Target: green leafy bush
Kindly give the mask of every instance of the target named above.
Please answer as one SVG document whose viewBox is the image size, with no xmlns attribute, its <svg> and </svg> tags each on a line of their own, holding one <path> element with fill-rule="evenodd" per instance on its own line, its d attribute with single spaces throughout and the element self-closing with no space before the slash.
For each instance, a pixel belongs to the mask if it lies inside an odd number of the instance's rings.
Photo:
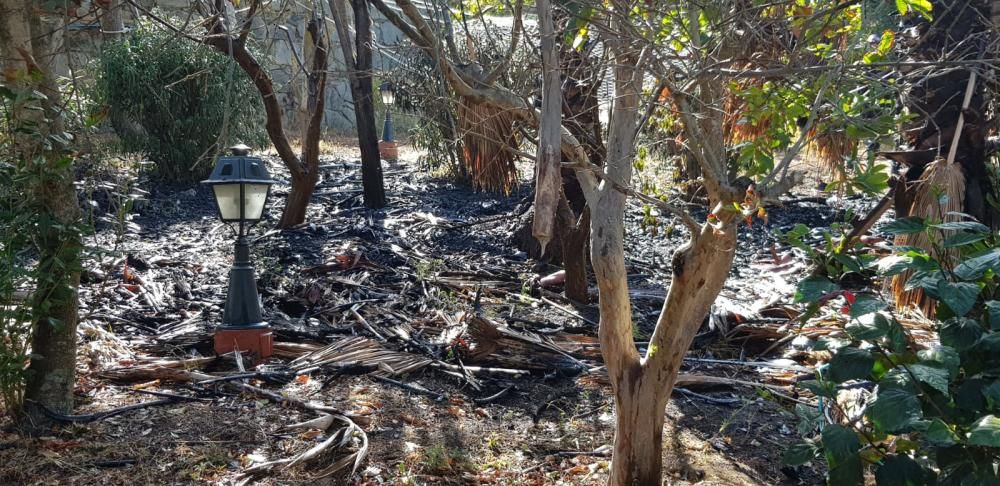
<svg viewBox="0 0 1000 486">
<path fill-rule="evenodd" d="M 0 410 L 5 408 L 12 410 L 17 409 L 21 403 L 27 358 L 27 341 L 30 330 L 29 308 L 17 299 L 19 285 L 29 278 L 30 274 L 21 261 L 30 242 L 25 236 L 24 228 L 27 221 L 25 213 L 17 211 L 17 193 L 14 166 L 0 160 L 0 402 Z"/>
<path fill-rule="evenodd" d="M 105 44 L 97 62 L 97 80 L 94 99 L 98 104 L 96 117 L 108 116 L 123 144 L 125 151 L 146 153 L 156 164 L 156 173 L 167 181 L 185 182 L 201 180 L 209 174 L 213 165 L 210 161 L 220 150 L 237 142 L 260 146 L 267 142 L 262 104 L 259 95 L 248 77 L 233 60 L 207 47 L 141 22 L 137 29 L 120 41 Z"/>
<path fill-rule="evenodd" d="M 969 220 L 943 223 L 908 217 L 889 224 L 884 230 L 898 234 L 926 233 L 934 249 L 928 253 L 915 248 L 898 248 L 896 254 L 879 261 L 880 273 L 886 277 L 909 271 L 908 288 L 919 288 L 938 301 L 935 319 L 938 339 L 931 344 L 918 344 L 909 330 L 900 323 L 877 296 L 857 295 L 822 277 L 813 277 L 800 284 L 797 300 L 819 306 L 838 301 L 849 318 L 842 336 L 820 340 L 814 349 L 830 351 L 832 357 L 814 379 L 801 384 L 820 398 L 820 410 L 800 405 L 796 412 L 803 420 L 799 430 L 807 437 L 786 450 L 785 463 L 798 466 L 820 456 L 827 462 L 829 485 L 863 485 L 865 470 L 872 471 L 877 485 L 1000 485 L 997 468 L 1000 457 L 1000 300 L 996 300 L 1000 257 L 996 235 L 980 223 Z M 962 255 L 956 264 L 950 265 L 940 256 L 949 251 Z"/>
</svg>

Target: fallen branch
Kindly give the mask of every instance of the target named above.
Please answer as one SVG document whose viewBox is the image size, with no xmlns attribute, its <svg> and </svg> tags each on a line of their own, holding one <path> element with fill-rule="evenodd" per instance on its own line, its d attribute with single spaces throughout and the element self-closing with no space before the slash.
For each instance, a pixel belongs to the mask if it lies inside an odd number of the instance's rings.
<svg viewBox="0 0 1000 486">
<path fill-rule="evenodd" d="M 419 386 L 402 382 L 389 378 L 376 375 L 372 375 L 371 378 L 381 382 L 393 385 L 412 392 L 428 396 L 432 398 L 436 401 L 444 401 L 445 396 Z"/>
<path fill-rule="evenodd" d="M 481 398 L 473 398 L 473 402 L 479 405 L 483 405 L 491 403 L 501 398 L 515 387 L 511 385 L 501 390 L 496 394 Z"/>
<path fill-rule="evenodd" d="M 678 392 L 686 396 L 696 398 L 713 404 L 724 405 L 733 405 L 741 403 L 743 401 L 738 398 L 717 398 L 691 391 L 684 388 L 679 388 L 675 387 L 672 392 L 678 393 Z"/>
<path fill-rule="evenodd" d="M 58 413 L 51 410 L 43 404 L 29 400 L 40 408 L 47 417 L 58 422 L 89 423 L 133 411 L 153 407 L 177 403 L 181 400 L 174 398 L 164 398 L 166 399 L 154 400 L 130 405 L 92 414 L 74 415 L 67 415 Z"/>
</svg>

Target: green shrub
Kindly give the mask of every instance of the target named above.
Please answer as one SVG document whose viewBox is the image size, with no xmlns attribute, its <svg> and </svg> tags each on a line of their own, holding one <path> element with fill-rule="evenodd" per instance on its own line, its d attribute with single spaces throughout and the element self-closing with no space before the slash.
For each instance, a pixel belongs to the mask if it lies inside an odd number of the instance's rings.
<svg viewBox="0 0 1000 486">
<path fill-rule="evenodd" d="M 213 165 L 211 161 L 220 150 L 237 142 L 260 146 L 267 143 L 262 105 L 259 94 L 248 77 L 233 60 L 209 47 L 184 39 L 144 22 L 121 41 L 106 43 L 97 61 L 95 99 L 99 106 L 97 113 L 107 113 L 127 152 L 143 152 L 156 163 L 156 173 L 165 180 L 179 182 L 199 181 L 209 174 Z"/>
<path fill-rule="evenodd" d="M 24 252 L 30 243 L 25 236 L 26 215 L 18 211 L 16 202 L 19 196 L 15 190 L 15 168 L 0 159 L 0 403 L 0 409 L 16 410 L 20 406 L 25 376 L 25 368 L 27 361 L 27 342 L 30 331 L 30 309 L 22 302 L 17 302 L 16 293 L 20 284 L 30 277 L 29 272 L 22 261 Z"/>
<path fill-rule="evenodd" d="M 910 271 L 908 288 L 919 288 L 938 302 L 935 314 L 937 339 L 927 346 L 918 345 L 908 329 L 897 320 L 878 296 L 855 295 L 823 277 L 813 277 L 800 284 L 797 300 L 809 303 L 811 312 L 830 302 L 838 302 L 849 319 L 841 336 L 821 339 L 813 349 L 830 351 L 832 357 L 814 379 L 801 384 L 820 398 L 819 410 L 800 405 L 796 413 L 804 420 L 799 429 L 807 437 L 786 451 L 785 462 L 791 465 L 803 464 L 820 455 L 827 462 L 829 485 L 863 485 L 865 470 L 872 471 L 877 485 L 1000 485 L 997 468 L 1000 457 L 1000 302 L 997 295 L 1000 270 L 1000 245 L 991 229 L 975 221 L 939 222 L 907 217 L 889 224 L 884 230 L 898 234 L 927 233 L 933 251 L 906 247 L 879 262 L 880 273 L 886 277 Z M 942 263 L 948 251 L 962 255 L 956 264 Z M 854 399 L 845 400 L 846 393 L 854 394 Z"/>
</svg>

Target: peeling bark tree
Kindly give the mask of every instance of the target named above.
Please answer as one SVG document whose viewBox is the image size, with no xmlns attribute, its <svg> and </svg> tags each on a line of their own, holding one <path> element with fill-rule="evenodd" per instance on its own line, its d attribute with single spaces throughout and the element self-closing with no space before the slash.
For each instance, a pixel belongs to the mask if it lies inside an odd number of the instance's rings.
<svg viewBox="0 0 1000 486">
<path fill-rule="evenodd" d="M 594 2 L 590 28 L 601 40 L 614 75 L 613 105 L 604 152 L 604 167 L 597 166 L 563 120 L 559 126 L 561 103 L 551 103 L 558 77 L 551 74 L 551 47 L 546 38 L 552 31 L 548 16 L 549 1 L 538 1 L 546 91 L 541 116 L 512 93 L 494 85 L 482 85 L 444 57 L 441 42 L 410 0 L 395 0 L 406 19 L 387 8 L 381 0 L 371 1 L 387 18 L 437 62 L 454 92 L 513 114 L 527 126 L 540 129 L 538 178 L 535 230 L 543 239 L 554 236 L 552 215 L 561 213 L 558 201 L 562 186 L 550 179 L 555 162 L 575 170 L 591 215 L 590 232 L 591 259 L 600 294 L 599 336 L 602 354 L 611 380 L 617 418 L 610 481 L 612 485 L 661 484 L 664 412 L 685 354 L 730 273 L 737 240 L 737 223 L 757 212 L 762 202 L 784 192 L 802 179 L 788 168 L 794 156 L 803 148 L 814 117 L 810 117 L 798 138 L 752 192 L 744 179 L 731 175 L 723 124 L 722 101 L 729 79 L 711 71 L 716 61 L 710 57 L 720 46 L 701 46 L 701 7 L 684 3 L 669 16 L 691 41 L 690 56 L 674 57 L 680 65 L 668 66 L 648 41 L 657 33 L 642 30 L 650 26 L 659 30 L 661 12 L 639 12 L 629 1 Z M 639 116 L 644 78 L 668 79 L 692 159 L 697 163 L 712 210 L 707 222 L 699 223 L 684 210 L 630 188 L 637 134 L 646 117 Z M 691 240 L 674 253 L 671 284 L 644 357 L 639 354 L 633 339 L 633 325 L 624 251 L 624 218 L 627 198 L 632 196 L 678 219 L 688 230 Z M 730 42 L 739 42 L 738 35 L 753 30 L 732 26 Z M 811 20 L 821 23 L 840 9 L 831 9 Z M 820 88 L 812 112 L 824 98 Z M 736 8 L 744 2 L 722 3 L 729 8 Z M 711 39 L 726 38 L 715 31 Z"/>
<path fill-rule="evenodd" d="M 383 208 L 386 204 L 386 199 L 380 155 L 378 149 L 378 136 L 375 121 L 372 74 L 373 58 L 373 41 L 371 27 L 372 21 L 367 0 L 350 0 L 354 22 L 354 42 L 350 40 L 346 6 L 347 0 L 329 0 L 333 18 L 336 24 L 338 37 L 344 57 L 354 106 L 362 166 L 363 197 L 365 205 L 370 208 Z"/>
<path fill-rule="evenodd" d="M 542 72 L 542 117 L 540 121 L 536 168 L 536 186 L 534 202 L 536 210 L 533 222 L 533 236 L 539 241 L 543 255 L 549 242 L 552 239 L 559 200 L 564 197 L 562 191 L 561 164 L 561 114 L 562 96 L 560 88 L 560 76 L 553 18 L 552 7 L 548 0 L 540 0 L 536 2 L 541 36 Z"/>
<path fill-rule="evenodd" d="M 63 120 L 59 90 L 51 73 L 54 56 L 54 38 L 49 24 L 43 27 L 41 17 L 32 10 L 33 2 L 25 0 L 2 0 L 0 4 L 0 56 L 5 82 L 18 89 L 43 93 L 46 98 L 38 100 L 41 110 L 23 107 L 14 116 L 21 129 L 14 142 L 15 158 L 22 167 L 41 164 L 28 170 L 33 174 L 26 189 L 26 203 L 39 219 L 32 236 L 38 251 L 37 285 L 31 300 L 32 312 L 31 361 L 27 371 L 24 406 L 17 418 L 22 430 L 32 436 L 49 432 L 52 424 L 43 410 L 67 413 L 73 409 L 73 392 L 76 357 L 76 329 L 78 318 L 78 290 L 80 275 L 80 255 L 82 247 L 79 224 L 80 211 L 74 184 L 72 164 L 66 162 L 68 148 L 50 138 L 63 134 Z"/>
</svg>

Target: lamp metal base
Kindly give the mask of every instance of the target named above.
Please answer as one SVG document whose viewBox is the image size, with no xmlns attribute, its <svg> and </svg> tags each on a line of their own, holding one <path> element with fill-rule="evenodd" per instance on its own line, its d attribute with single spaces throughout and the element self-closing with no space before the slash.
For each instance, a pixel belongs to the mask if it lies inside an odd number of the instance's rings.
<svg viewBox="0 0 1000 486">
<path fill-rule="evenodd" d="M 273 354 L 273 335 L 270 326 L 254 327 L 238 327 L 220 326 L 216 331 L 214 337 L 214 351 L 220 355 L 236 351 L 251 355 L 254 363 L 259 363 Z"/>
</svg>

